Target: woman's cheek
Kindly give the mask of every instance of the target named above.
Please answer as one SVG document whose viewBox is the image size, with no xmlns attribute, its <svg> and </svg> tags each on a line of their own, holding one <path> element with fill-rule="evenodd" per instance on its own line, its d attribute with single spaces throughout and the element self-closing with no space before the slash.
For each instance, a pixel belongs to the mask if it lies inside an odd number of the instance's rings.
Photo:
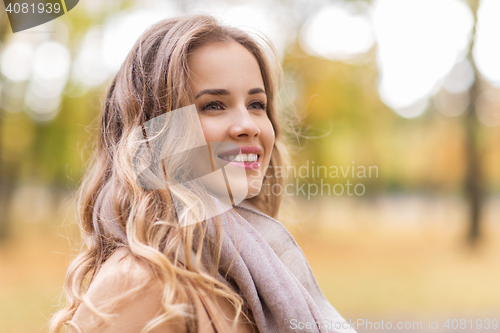
<svg viewBox="0 0 500 333">
<path fill-rule="evenodd" d="M 223 140 L 218 140 L 218 136 L 219 137 L 221 132 L 220 127 L 220 123 L 218 127 L 217 124 L 211 119 L 207 117 L 201 117 L 201 119 L 200 119 L 203 132 L 205 139 L 206 142 L 218 142 Z M 216 129 L 219 128 L 219 130 Z"/>
<path fill-rule="evenodd" d="M 265 150 L 268 152 L 268 157 L 270 158 L 274 145 L 275 139 L 275 134 L 274 129 L 270 120 L 268 119 L 260 126 L 261 134 L 261 140 Z"/>
</svg>

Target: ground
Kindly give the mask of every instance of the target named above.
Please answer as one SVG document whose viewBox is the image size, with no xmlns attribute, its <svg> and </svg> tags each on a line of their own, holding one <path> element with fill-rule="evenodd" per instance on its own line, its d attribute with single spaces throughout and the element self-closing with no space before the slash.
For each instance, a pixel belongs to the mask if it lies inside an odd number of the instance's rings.
<svg viewBox="0 0 500 333">
<path fill-rule="evenodd" d="M 338 311 L 349 321 L 363 320 L 373 322 L 423 322 L 423 329 L 413 329 L 393 330 L 404 332 L 446 332 L 450 330 L 443 327 L 447 319 L 465 319 L 475 325 L 477 320 L 500 319 L 500 228 L 492 223 L 485 225 L 482 242 L 473 250 L 465 244 L 465 225 L 425 222 L 396 227 L 392 224 L 379 223 L 375 217 L 368 223 L 353 220 L 350 224 L 340 219 L 342 215 L 335 205 L 327 206 L 306 217 L 291 219 L 285 215 L 284 222 L 304 252 L 324 293 Z M 57 218 L 53 223 L 45 222 L 31 223 L 19 221 L 14 225 L 12 237 L 0 247 L 0 332 L 10 333 L 47 332 L 47 320 L 58 308 L 64 277 L 74 240 L 78 233 L 74 226 L 74 220 L 68 212 L 56 214 Z M 428 330 L 429 321 L 439 320 L 439 330 Z M 362 326 L 357 330 L 362 332 L 381 331 Z M 308 203 L 298 203 L 303 212 L 309 209 Z M 459 332 L 480 332 L 466 327 Z"/>
</svg>

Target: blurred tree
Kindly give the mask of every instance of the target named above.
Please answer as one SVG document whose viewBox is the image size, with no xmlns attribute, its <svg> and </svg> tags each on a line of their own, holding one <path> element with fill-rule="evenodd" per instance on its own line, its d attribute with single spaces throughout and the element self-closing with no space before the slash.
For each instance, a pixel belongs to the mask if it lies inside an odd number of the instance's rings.
<svg viewBox="0 0 500 333">
<path fill-rule="evenodd" d="M 7 239 L 10 233 L 12 198 L 17 186 L 22 182 L 50 187 L 51 199 L 57 207 L 77 185 L 83 172 L 82 166 L 87 159 L 87 148 L 94 143 L 90 138 L 89 128 L 99 112 L 101 101 L 106 84 L 93 88 L 85 86 L 81 83 L 75 82 L 70 78 L 61 96 L 61 104 L 56 116 L 52 120 L 45 121 L 28 116 L 29 106 L 25 105 L 23 96 L 16 96 L 15 113 L 7 112 L 0 107 L 0 241 Z M 81 5 L 70 13 L 58 19 L 62 21 L 71 37 L 64 43 L 74 57 L 87 31 L 92 27 L 100 27 L 110 17 L 135 4 L 134 0 L 119 0 L 105 3 L 96 11 L 86 11 Z M 0 11 L 0 46 L 4 46 L 11 31 L 5 11 Z M 14 99 L 5 95 L 5 91 L 17 84 L 6 79 L 1 82 L 0 98 Z M 40 33 L 40 39 L 30 39 L 35 45 L 42 40 L 57 40 L 58 36 L 51 34 L 42 36 Z M 26 93 L 30 86 L 27 81 L 19 84 L 19 89 Z"/>
<path fill-rule="evenodd" d="M 399 117 L 381 102 L 376 86 L 376 66 L 373 54 L 368 55 L 366 63 L 356 65 L 336 62 L 305 55 L 297 44 L 290 47 L 284 58 L 285 71 L 289 75 L 298 77 L 295 83 L 297 99 L 293 103 L 299 110 L 307 110 L 306 124 L 317 131 L 312 134 L 320 137 L 309 141 L 296 164 L 314 159 L 317 165 L 350 165 L 353 160 L 359 165 L 377 165 L 381 172 L 380 178 L 366 180 L 368 187 L 386 191 L 425 191 L 435 188 L 454 193 L 460 192 L 465 171 L 465 191 L 471 208 L 469 238 L 473 242 L 480 236 L 481 179 L 479 170 L 477 132 L 481 129 L 475 114 L 475 100 L 479 93 L 480 79 L 476 80 L 470 91 L 471 100 L 468 115 L 454 120 L 447 117 L 445 125 L 437 119 L 440 115 L 436 113 L 410 120 Z M 88 134 L 84 129 L 95 117 L 100 106 L 99 100 L 104 96 L 104 85 L 76 98 L 63 95 L 60 113 L 51 122 L 39 123 L 25 116 L 14 124 L 10 119 L 11 114 L 0 109 L 0 239 L 7 237 L 10 201 L 18 179 L 28 177 L 29 181 L 40 180 L 64 190 L 68 190 L 68 177 L 75 186 L 81 177 L 81 162 L 85 161 L 80 144 L 87 142 Z M 67 44 L 74 56 L 81 40 L 88 29 L 104 23 L 108 17 L 133 5 L 133 0 L 106 3 L 98 12 L 90 14 L 84 10 L 73 11 L 70 18 L 65 16 L 61 20 L 70 20 L 68 27 L 71 38 Z M 322 6 L 323 2 L 293 0 L 299 27 Z M 19 149 L 17 129 L 24 129 L 35 138 Z M 0 44 L 10 32 L 6 15 L 0 17 Z M 179 3 L 180 10 L 187 13 L 198 0 Z M 475 16 L 479 0 L 468 0 Z M 463 157 L 463 139 L 467 142 L 467 155 Z M 475 70 L 473 59 L 469 51 L 469 59 Z M 327 182 L 338 182 L 336 178 Z M 70 81 L 69 85 L 79 85 Z M 480 77 L 476 69 L 476 78 Z"/>
<path fill-rule="evenodd" d="M 3 110 L 0 106 L 0 242 L 4 241 L 8 237 L 10 229 L 9 220 L 10 222 L 11 202 L 12 198 L 18 173 L 18 169 L 14 167 L 11 163 L 8 163 L 4 157 L 3 142 L 5 136 L 4 131 L 4 125 L 5 115 Z M 10 29 L 6 13 L 4 11 L 0 16 L 0 47 L 4 47 L 7 34 Z M 0 100 L 2 93 L 0 89 Z"/>
<path fill-rule="evenodd" d="M 469 90 L 470 97 L 470 101 L 467 114 L 464 118 L 467 135 L 467 167 L 465 185 L 465 191 L 466 197 L 469 203 L 470 213 L 470 223 L 468 237 L 470 244 L 475 244 L 480 237 L 481 204 L 483 200 L 483 189 L 480 171 L 478 147 L 477 139 L 478 135 L 478 120 L 476 114 L 476 101 L 480 93 L 480 75 L 475 65 L 474 58 L 472 55 L 476 31 L 477 21 L 477 12 L 479 4 L 479 0 L 467 0 L 474 18 L 474 22 L 471 41 L 468 54 L 468 58 L 474 70 L 475 80 Z"/>
</svg>

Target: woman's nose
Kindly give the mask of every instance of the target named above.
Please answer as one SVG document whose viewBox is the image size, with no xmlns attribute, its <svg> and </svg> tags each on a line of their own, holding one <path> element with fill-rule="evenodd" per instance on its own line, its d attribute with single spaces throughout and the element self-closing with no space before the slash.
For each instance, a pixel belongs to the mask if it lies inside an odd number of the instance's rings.
<svg viewBox="0 0 500 333">
<path fill-rule="evenodd" d="M 229 132 L 230 136 L 235 139 L 247 139 L 256 137 L 260 135 L 260 130 L 248 110 L 244 107 L 240 107 L 237 111 L 233 113 L 232 122 Z"/>
</svg>

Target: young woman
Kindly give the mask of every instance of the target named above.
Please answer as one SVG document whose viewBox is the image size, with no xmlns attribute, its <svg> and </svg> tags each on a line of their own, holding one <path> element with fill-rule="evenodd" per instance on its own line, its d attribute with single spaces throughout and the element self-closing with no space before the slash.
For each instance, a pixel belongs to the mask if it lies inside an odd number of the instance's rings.
<svg viewBox="0 0 500 333">
<path fill-rule="evenodd" d="M 280 130 L 277 118 L 277 101 L 281 66 L 268 44 L 258 42 L 239 29 L 222 26 L 210 16 L 197 15 L 164 20 L 150 27 L 138 40 L 112 82 L 106 97 L 94 162 L 82 184 L 79 198 L 80 224 L 86 247 L 69 267 L 65 284 L 67 306 L 52 317 L 50 331 L 59 332 L 65 323 L 72 332 L 354 332 L 322 294 L 302 252 L 286 229 L 275 219 L 282 199 L 276 188 L 284 184 L 275 171 L 283 165 Z M 264 184 L 275 191 L 262 191 Z"/>
</svg>

